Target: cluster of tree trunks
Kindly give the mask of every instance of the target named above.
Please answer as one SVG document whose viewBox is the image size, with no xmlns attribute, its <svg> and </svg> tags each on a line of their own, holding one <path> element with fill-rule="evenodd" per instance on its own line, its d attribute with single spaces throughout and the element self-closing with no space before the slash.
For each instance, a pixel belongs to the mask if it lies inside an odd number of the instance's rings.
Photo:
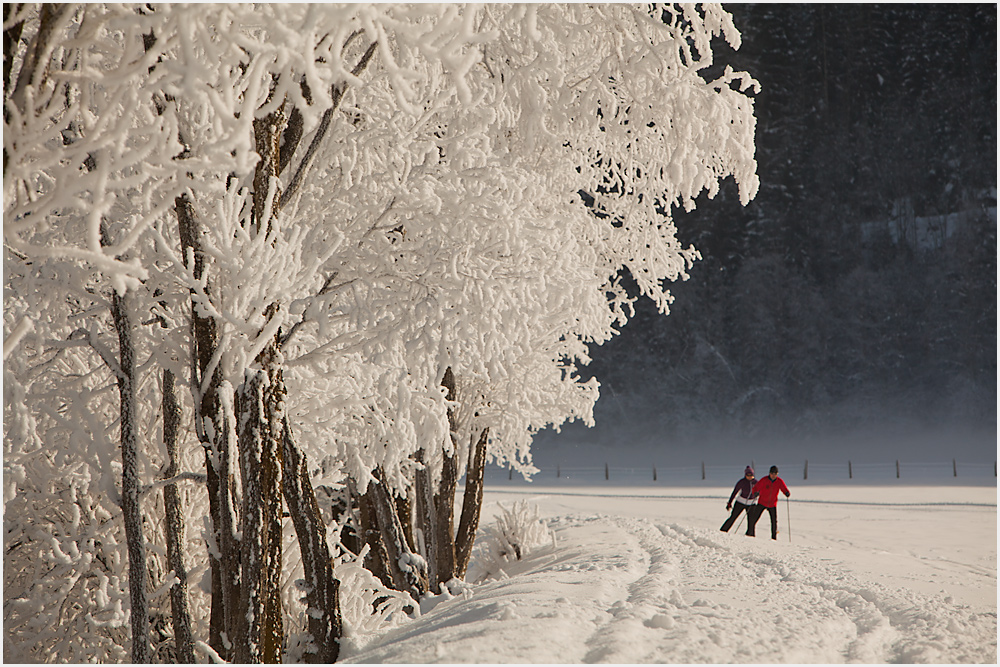
<svg viewBox="0 0 1000 667">
<path fill-rule="evenodd" d="M 402 495 L 392 496 L 384 483 L 383 471 L 375 471 L 375 481 L 363 495 L 354 490 L 351 496 L 356 507 L 361 536 L 370 548 L 364 565 L 389 587 L 408 592 L 417 597 L 428 592 L 439 592 L 441 586 L 456 578 L 463 578 L 467 569 L 480 517 L 484 471 L 489 430 L 485 428 L 470 443 L 462 508 L 457 531 L 454 522 L 455 499 L 458 479 L 458 431 L 454 413 L 449 409 L 450 441 L 444 451 L 440 478 L 435 488 L 430 471 L 424 464 L 425 453 L 422 449 L 414 458 L 418 464 L 411 487 Z M 456 397 L 455 379 L 450 366 L 444 374 L 442 384 L 448 392 L 446 398 L 453 402 Z"/>
<path fill-rule="evenodd" d="M 326 538 L 325 527 L 309 476 L 306 457 L 295 446 L 287 419 L 284 423 L 282 436 L 283 456 L 283 491 L 296 532 L 302 556 L 306 585 L 306 602 L 310 611 L 308 615 L 308 628 L 316 648 L 315 652 L 306 654 L 306 661 L 321 664 L 336 662 L 339 649 L 339 638 L 342 634 L 342 624 L 339 602 L 339 581 L 334 577 L 331 556 Z"/>
<path fill-rule="evenodd" d="M 198 394 L 196 422 L 198 435 L 205 449 L 209 496 L 215 542 L 211 555 L 212 601 L 209 644 L 224 658 L 242 663 L 281 662 L 284 639 L 280 592 L 282 558 L 281 537 L 283 502 L 287 500 L 299 542 L 306 572 L 311 644 L 305 660 L 324 664 L 337 660 L 341 630 L 338 583 L 333 574 L 333 563 L 304 455 L 296 448 L 285 413 L 280 330 L 266 344 L 234 393 L 223 379 L 219 365 L 219 339 L 214 318 L 203 316 L 197 307 L 198 295 L 193 294 L 192 326 L 195 366 L 192 373 Z M 283 145 L 281 139 L 289 124 L 283 108 L 253 123 L 260 159 L 255 172 L 252 222 L 257 234 L 268 233 L 279 211 L 280 190 L 275 185 L 282 166 L 281 151 L 290 151 L 301 137 L 300 123 L 293 123 Z M 192 202 L 184 195 L 175 202 L 185 259 L 193 260 L 193 276 L 202 280 L 205 261 L 199 243 L 201 230 Z M 237 483 L 233 460 L 234 434 L 238 450 L 241 503 L 237 509 Z M 274 303 L 265 314 L 269 320 L 276 315 L 280 306 Z"/>
<path fill-rule="evenodd" d="M 212 597 L 209 644 L 221 657 L 243 663 L 280 662 L 284 639 L 280 596 L 282 504 L 287 501 L 304 561 L 309 624 L 312 641 L 304 659 L 309 662 L 328 663 L 337 660 L 342 626 L 339 605 L 339 583 L 335 578 L 325 527 L 308 474 L 307 458 L 297 449 L 284 410 L 285 391 L 282 374 L 281 330 L 267 343 L 235 392 L 222 376 L 217 325 L 212 317 L 203 315 L 197 305 L 201 295 L 193 292 L 191 314 L 193 355 L 192 382 L 196 396 L 196 430 L 204 448 L 214 543 L 211 551 Z M 279 213 L 283 195 L 277 179 L 288 166 L 302 135 L 301 113 L 282 107 L 253 123 L 257 151 L 261 158 L 255 168 L 252 221 L 254 234 L 269 234 Z M 174 202 L 183 254 L 196 280 L 204 280 L 204 254 L 200 245 L 201 228 L 192 200 L 184 194 Z M 296 188 L 333 116 L 331 107 L 297 171 L 290 190 Z M 358 75 L 374 54 L 374 44 L 365 53 L 354 72 Z M 266 314 L 269 320 L 278 312 L 279 304 L 272 304 Z M 234 444 L 238 449 L 239 469 L 234 468 Z M 205 295 L 211 295 L 211 281 L 206 281 Z M 181 653 L 182 638 L 178 634 L 178 657 Z M 334 91 L 334 100 L 339 103 L 340 91 Z"/>
</svg>

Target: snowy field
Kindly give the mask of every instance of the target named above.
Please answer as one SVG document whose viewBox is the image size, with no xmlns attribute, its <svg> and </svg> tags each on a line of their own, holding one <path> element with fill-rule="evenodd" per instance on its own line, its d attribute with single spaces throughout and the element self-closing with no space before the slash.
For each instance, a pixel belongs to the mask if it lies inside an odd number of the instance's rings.
<svg viewBox="0 0 1000 667">
<path fill-rule="evenodd" d="M 780 501 L 778 541 L 769 540 L 769 517 L 761 517 L 756 538 L 744 537 L 745 524 L 727 535 L 719 531 L 732 485 L 715 483 L 675 485 L 633 479 L 618 485 L 600 480 L 552 480 L 530 484 L 494 474 L 486 489 L 482 527 L 487 527 L 503 507 L 522 500 L 536 506 L 551 535 L 548 542 L 465 590 L 423 602 L 423 615 L 377 638 L 348 642 L 343 658 L 349 662 L 432 663 L 897 663 L 995 663 L 997 659 L 997 489 L 991 465 L 988 474 L 962 485 L 944 477 L 944 483 L 818 483 L 783 474 L 792 492 L 791 502 Z"/>
</svg>

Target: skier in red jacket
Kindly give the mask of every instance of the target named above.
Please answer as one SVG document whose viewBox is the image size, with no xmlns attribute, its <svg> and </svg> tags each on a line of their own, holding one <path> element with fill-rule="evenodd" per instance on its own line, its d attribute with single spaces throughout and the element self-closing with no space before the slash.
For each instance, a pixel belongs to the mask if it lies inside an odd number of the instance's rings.
<svg viewBox="0 0 1000 667">
<path fill-rule="evenodd" d="M 790 492 L 782 479 L 777 476 L 778 472 L 777 466 L 771 466 L 768 476 L 759 480 L 753 487 L 752 493 L 759 494 L 756 507 L 748 512 L 749 518 L 748 535 L 755 535 L 755 526 L 765 508 L 770 515 L 771 523 L 771 536 L 773 540 L 777 540 L 777 501 L 779 491 L 784 493 L 786 497 L 790 497 Z"/>
</svg>

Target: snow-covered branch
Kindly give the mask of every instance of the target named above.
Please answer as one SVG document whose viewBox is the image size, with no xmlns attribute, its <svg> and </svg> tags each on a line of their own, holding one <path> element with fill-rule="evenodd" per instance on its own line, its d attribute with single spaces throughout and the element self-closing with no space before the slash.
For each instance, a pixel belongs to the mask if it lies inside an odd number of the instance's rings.
<svg viewBox="0 0 1000 667">
<path fill-rule="evenodd" d="M 23 317 L 7 337 L 3 340 L 3 359 L 6 360 L 13 352 L 17 347 L 23 337 L 29 333 L 34 327 L 33 321 L 27 317 Z"/>
<path fill-rule="evenodd" d="M 121 377 L 122 373 L 120 366 L 113 353 L 101 342 L 97 338 L 91 331 L 83 328 L 78 328 L 69 335 L 67 341 L 82 341 L 92 348 L 98 355 L 111 373 L 117 377 Z"/>
<path fill-rule="evenodd" d="M 207 481 L 207 477 L 204 473 L 183 472 L 168 478 L 157 480 L 155 482 L 141 486 L 140 490 L 140 494 L 145 495 L 152 491 L 183 481 L 190 481 L 199 484 L 205 484 Z"/>
</svg>

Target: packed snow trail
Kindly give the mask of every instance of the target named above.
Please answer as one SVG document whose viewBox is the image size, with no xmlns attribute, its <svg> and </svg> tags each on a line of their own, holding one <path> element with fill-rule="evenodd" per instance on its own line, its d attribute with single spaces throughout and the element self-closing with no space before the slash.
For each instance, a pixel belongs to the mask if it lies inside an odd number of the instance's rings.
<svg viewBox="0 0 1000 667">
<path fill-rule="evenodd" d="M 646 519 L 604 515 L 568 515 L 550 519 L 557 544 L 537 550 L 499 575 L 432 609 L 429 613 L 378 639 L 361 651 L 347 650 L 347 662 L 686 663 L 996 662 L 996 613 L 978 613 L 949 599 L 892 589 L 870 581 L 860 581 L 849 572 L 779 542 Z"/>
</svg>

